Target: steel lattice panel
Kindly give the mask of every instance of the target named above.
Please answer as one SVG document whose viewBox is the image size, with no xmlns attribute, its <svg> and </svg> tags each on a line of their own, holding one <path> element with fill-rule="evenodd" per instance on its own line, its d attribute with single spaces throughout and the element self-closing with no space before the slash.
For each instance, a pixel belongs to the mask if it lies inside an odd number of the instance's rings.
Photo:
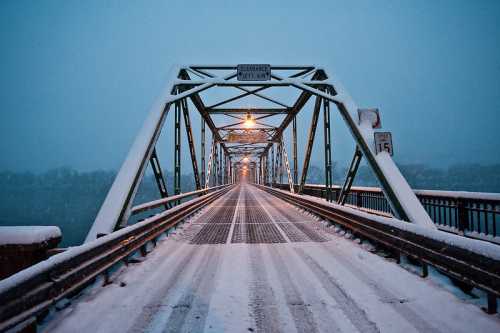
<svg viewBox="0 0 500 333">
<path fill-rule="evenodd" d="M 231 224 L 221 224 L 211 223 L 209 224 L 205 224 L 201 229 L 196 235 L 191 242 L 193 244 L 225 244 L 229 234 Z"/>
</svg>

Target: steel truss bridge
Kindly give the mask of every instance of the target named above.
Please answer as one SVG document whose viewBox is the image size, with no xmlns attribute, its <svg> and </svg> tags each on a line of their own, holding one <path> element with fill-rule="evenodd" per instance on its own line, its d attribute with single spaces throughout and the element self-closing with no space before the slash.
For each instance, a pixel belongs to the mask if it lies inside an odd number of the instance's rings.
<svg viewBox="0 0 500 333">
<path fill-rule="evenodd" d="M 497 299 L 500 295 L 500 258 L 499 235 L 500 195 L 477 193 L 412 190 L 386 150 L 376 149 L 374 139 L 381 120 L 377 109 L 359 109 L 329 69 L 315 66 L 237 65 L 187 65 L 173 68 L 163 93 L 151 109 L 97 215 L 84 244 L 72 248 L 53 250 L 47 259 L 0 281 L 0 331 L 95 332 L 125 331 L 214 332 L 318 332 L 399 332 L 403 331 L 434 332 L 498 331 Z M 342 185 L 332 184 L 331 113 L 339 114 L 352 136 L 355 147 L 352 161 Z M 162 134 L 174 136 L 173 155 L 174 176 L 173 193 L 169 193 L 160 158 L 165 153 L 157 145 Z M 325 185 L 306 184 L 312 152 L 316 143 L 324 152 Z M 158 185 L 159 199 L 139 204 L 134 199 L 149 166 Z M 365 159 L 380 183 L 380 188 L 352 187 L 361 160 Z M 297 132 L 303 129 L 296 119 L 302 113 L 311 118 L 299 175 Z M 181 191 L 181 160 L 189 154 L 195 191 Z M 202 119 L 198 143 L 193 132 L 193 114 Z M 473 304 L 466 294 L 481 296 L 485 304 Z M 315 138 L 318 126 L 322 126 L 323 140 Z M 288 152 L 285 131 L 291 132 Z M 173 122 L 173 134 L 164 128 Z"/>
</svg>

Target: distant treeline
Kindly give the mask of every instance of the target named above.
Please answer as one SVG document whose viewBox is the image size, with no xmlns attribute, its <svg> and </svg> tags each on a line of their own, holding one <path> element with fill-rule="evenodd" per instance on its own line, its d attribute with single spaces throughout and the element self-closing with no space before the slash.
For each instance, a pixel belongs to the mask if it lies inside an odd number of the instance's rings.
<svg viewBox="0 0 500 333">
<path fill-rule="evenodd" d="M 59 225 L 63 232 L 63 246 L 76 245 L 82 242 L 96 215 L 115 176 L 115 171 L 78 172 L 69 168 L 59 168 L 40 174 L 8 172 L 0 172 L 0 225 Z M 475 165 L 461 165 L 443 169 L 430 168 L 424 165 L 399 165 L 401 170 L 413 188 L 424 189 L 460 190 L 486 192 L 500 192 L 500 165 L 485 166 Z M 145 202 L 159 197 L 153 176 L 147 176 L 141 185 L 135 203 Z M 354 184 L 366 186 L 379 186 L 368 166 L 361 166 Z M 320 168 L 311 166 L 307 182 L 320 184 L 324 182 L 324 171 Z M 194 190 L 193 175 L 183 175 L 181 181 L 182 192 Z M 338 184 L 342 182 L 347 169 L 334 167 L 334 181 Z M 170 193 L 172 194 L 173 174 L 167 171 L 166 178 Z"/>
<path fill-rule="evenodd" d="M 432 168 L 422 164 L 413 164 L 409 165 L 397 165 L 413 189 L 427 189 L 459 191 L 492 192 L 500 193 L 500 164 L 485 166 L 474 164 L 455 165 L 446 169 Z M 364 186 L 379 186 L 374 174 L 367 165 L 360 166 L 353 185 Z M 308 173 L 308 182 L 323 184 L 325 178 L 323 169 L 313 166 Z M 342 184 L 345 178 L 347 172 L 347 168 L 338 168 L 334 166 L 333 174 L 335 184 Z"/>
<path fill-rule="evenodd" d="M 63 230 L 63 246 L 76 245 L 82 243 L 116 175 L 115 171 L 78 172 L 69 168 L 57 168 L 41 174 L 6 172 L 0 172 L 0 225 L 57 225 Z M 154 178 L 150 176 L 146 176 L 139 189 L 136 198 L 137 203 L 145 202 L 159 198 L 158 192 Z M 190 191 L 194 189 L 193 177 L 189 175 L 182 175 L 181 184 L 182 191 Z M 169 185 L 173 185 L 173 173 L 166 173 L 166 180 Z M 173 193 L 171 187 L 169 193 Z"/>
</svg>

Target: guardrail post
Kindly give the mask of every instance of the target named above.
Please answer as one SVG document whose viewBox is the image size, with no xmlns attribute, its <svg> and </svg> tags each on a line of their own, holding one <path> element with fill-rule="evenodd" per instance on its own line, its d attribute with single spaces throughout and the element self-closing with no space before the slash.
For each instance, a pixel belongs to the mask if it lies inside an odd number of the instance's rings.
<svg viewBox="0 0 500 333">
<path fill-rule="evenodd" d="M 142 257 L 148 256 L 147 255 L 147 243 L 143 244 L 140 248 L 140 253 Z"/>
<path fill-rule="evenodd" d="M 464 234 L 465 230 L 467 230 L 469 225 L 468 220 L 468 216 L 466 208 L 465 203 L 462 199 L 457 199 L 456 203 L 457 211 L 457 226 L 460 234 Z"/>
<path fill-rule="evenodd" d="M 420 262 L 422 270 L 421 271 L 421 276 L 422 278 L 426 278 L 428 275 L 428 265 L 424 262 L 422 261 Z"/>
<path fill-rule="evenodd" d="M 493 293 L 488 293 L 487 296 L 487 307 L 486 312 L 489 314 L 496 314 L 497 312 L 497 299 L 496 295 L 492 294 Z"/>
<path fill-rule="evenodd" d="M 362 192 L 356 192 L 356 206 L 358 207 L 362 207 Z"/>
</svg>

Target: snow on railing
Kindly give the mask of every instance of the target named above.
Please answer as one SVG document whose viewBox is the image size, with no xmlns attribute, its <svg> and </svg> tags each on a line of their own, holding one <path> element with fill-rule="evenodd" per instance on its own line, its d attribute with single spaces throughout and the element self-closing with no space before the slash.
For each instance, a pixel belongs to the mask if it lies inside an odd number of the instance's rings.
<svg viewBox="0 0 500 333">
<path fill-rule="evenodd" d="M 413 190 L 431 218 L 438 228 L 447 231 L 473 238 L 485 240 L 496 243 L 500 243 L 500 193 L 490 193 L 458 191 L 424 190 Z M 352 187 L 347 197 L 346 204 L 352 206 L 392 214 L 391 209 L 380 188 L 372 187 Z M 317 184 L 307 184 L 304 188 L 304 194 L 325 198 L 326 196 L 325 186 Z M 340 186 L 332 186 L 332 197 L 335 202 L 340 192 Z M 277 184 L 276 186 L 282 189 L 287 189 L 289 184 Z"/>
<path fill-rule="evenodd" d="M 398 259 L 402 253 L 419 261 L 422 267 L 422 277 L 427 275 L 427 264 L 435 267 L 441 272 L 468 285 L 486 290 L 488 299 L 488 313 L 496 313 L 497 303 L 496 299 L 500 296 L 500 252 L 497 245 L 482 241 L 463 237 L 438 230 L 426 228 L 414 223 L 410 223 L 390 217 L 385 217 L 361 211 L 361 210 L 332 203 L 314 196 L 293 194 L 288 191 L 260 185 L 256 185 L 262 189 L 290 203 L 315 214 L 335 224 L 348 229 L 359 237 L 369 240 L 380 246 L 390 248 Z"/>
</svg>

